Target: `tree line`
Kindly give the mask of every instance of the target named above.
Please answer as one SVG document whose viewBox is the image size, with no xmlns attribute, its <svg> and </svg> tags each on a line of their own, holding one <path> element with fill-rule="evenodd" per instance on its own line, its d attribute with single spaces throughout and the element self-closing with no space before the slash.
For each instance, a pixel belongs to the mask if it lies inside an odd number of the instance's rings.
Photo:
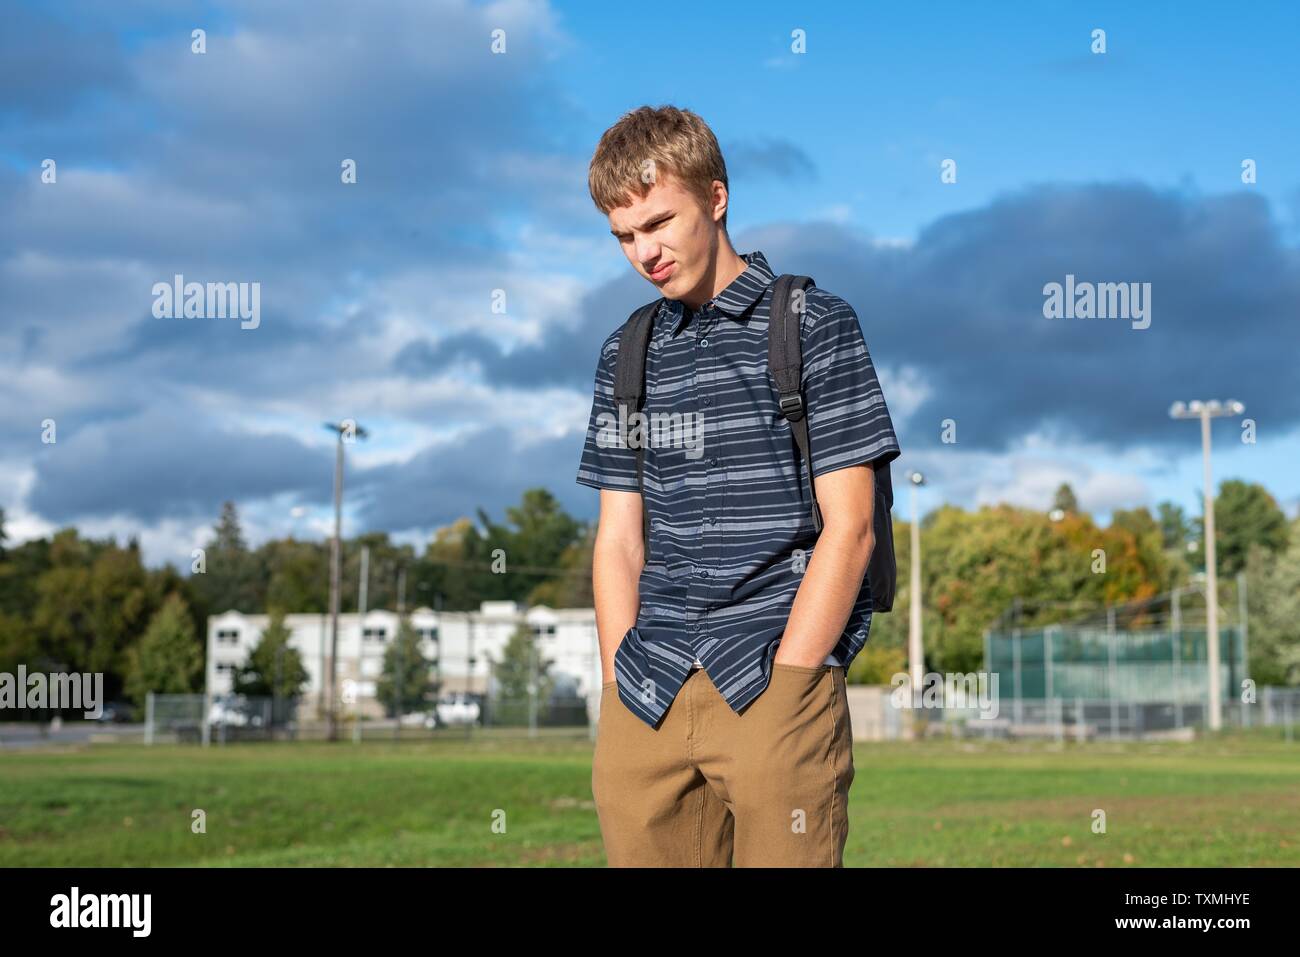
<svg viewBox="0 0 1300 957">
<path fill-rule="evenodd" d="M 0 510 L 0 670 L 103 672 L 106 699 L 142 702 L 146 693 L 201 691 L 208 616 L 230 610 L 271 614 L 271 623 L 235 683 L 243 693 L 292 695 L 307 677 L 282 625 L 285 613 L 325 613 L 329 606 L 329 542 L 282 538 L 249 547 L 234 503 L 226 502 L 198 556 L 186 553 L 151 569 L 142 562 L 138 540 L 90 539 L 71 528 L 10 547 Z M 1094 602 L 1098 607 L 1157 595 L 1190 584 L 1204 562 L 1201 522 L 1172 503 L 1115 512 L 1105 528 L 1079 509 L 1069 485 L 1062 485 L 1048 513 L 1004 504 L 969 511 L 945 504 L 921 518 L 923 612 L 928 670 L 972 672 L 982 666 L 983 632 L 1018 598 L 1032 609 L 1021 623 L 1028 627 L 1071 618 L 1064 605 Z M 511 600 L 554 607 L 590 607 L 593 525 L 570 516 L 547 490 L 534 487 L 497 520 L 482 510 L 438 530 L 419 551 L 380 532 L 363 533 L 342 542 L 341 611 L 356 611 L 362 548 L 369 547 L 368 608 L 476 610 L 482 600 Z M 1300 685 L 1300 518 L 1291 521 L 1261 485 L 1231 480 L 1221 483 L 1216 496 L 1216 543 L 1222 607 L 1234 608 L 1233 584 L 1238 570 L 1248 574 L 1251 675 L 1261 684 Z M 854 662 L 850 680 L 883 681 L 905 668 L 909 593 L 910 527 L 896 508 L 894 541 L 900 580 L 893 613 L 875 615 L 867 646 Z M 403 696 L 422 679 L 405 656 L 419 641 L 405 632 L 390 650 L 406 663 L 385 667 L 382 694 Z M 1097 550 L 1104 552 L 1104 572 L 1098 573 Z"/>
</svg>

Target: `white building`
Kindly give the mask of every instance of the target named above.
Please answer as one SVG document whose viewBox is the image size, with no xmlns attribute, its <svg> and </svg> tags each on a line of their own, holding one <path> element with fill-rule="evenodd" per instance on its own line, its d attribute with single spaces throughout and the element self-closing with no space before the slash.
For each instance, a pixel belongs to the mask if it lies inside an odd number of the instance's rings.
<svg viewBox="0 0 1300 957">
<path fill-rule="evenodd" d="M 558 609 L 538 605 L 525 609 L 513 601 L 484 601 L 477 612 L 438 612 L 422 606 L 411 613 L 412 625 L 420 636 L 423 656 L 432 662 L 443 692 L 465 691 L 487 693 L 494 665 L 501 661 L 505 645 L 520 623 L 531 627 L 541 657 L 552 662 L 549 673 L 576 696 L 586 698 L 590 710 L 597 707 L 602 678 L 594 610 L 590 608 Z M 396 636 L 400 619 L 394 611 L 368 610 L 362 622 L 358 613 L 339 614 L 337 681 L 340 689 L 355 690 L 357 711 L 378 717 L 384 712 L 375 695 L 385 650 Z M 230 611 L 209 617 L 207 641 L 207 687 L 214 696 L 231 691 L 233 670 L 244 664 L 268 624 L 271 616 Z M 284 621 L 291 634 L 290 645 L 299 652 L 310 679 L 298 713 L 304 717 L 314 716 L 321 705 L 330 648 L 330 614 L 287 614 Z"/>
</svg>

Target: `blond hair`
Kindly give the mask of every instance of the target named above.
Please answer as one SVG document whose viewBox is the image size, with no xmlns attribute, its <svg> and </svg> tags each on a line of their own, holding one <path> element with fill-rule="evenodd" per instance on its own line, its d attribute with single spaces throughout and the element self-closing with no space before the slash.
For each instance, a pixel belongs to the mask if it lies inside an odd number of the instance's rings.
<svg viewBox="0 0 1300 957">
<path fill-rule="evenodd" d="M 602 135 L 589 166 L 589 190 L 595 205 L 606 215 L 612 209 L 629 203 L 633 194 L 645 197 L 658 176 L 668 172 L 680 181 L 683 187 L 699 199 L 706 213 L 711 213 L 713 203 L 712 184 L 716 179 L 727 186 L 728 180 L 725 164 L 716 138 L 709 126 L 696 113 L 671 106 L 652 107 L 643 106 L 624 115 Z M 724 211 L 719 225 L 725 232 L 727 215 Z"/>
</svg>

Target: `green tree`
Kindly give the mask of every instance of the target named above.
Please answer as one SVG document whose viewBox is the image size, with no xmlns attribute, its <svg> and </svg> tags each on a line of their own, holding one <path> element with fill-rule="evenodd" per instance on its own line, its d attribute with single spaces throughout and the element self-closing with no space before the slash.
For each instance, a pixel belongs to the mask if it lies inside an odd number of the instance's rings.
<svg viewBox="0 0 1300 957">
<path fill-rule="evenodd" d="M 1061 620 L 1074 614 L 1063 605 L 1098 605 L 1157 595 L 1171 573 L 1157 533 L 1141 513 L 1122 515 L 1120 524 L 1101 529 L 1085 514 L 1067 512 L 1058 522 L 1039 512 L 1003 504 L 968 512 L 954 506 L 943 506 L 924 516 L 920 533 L 922 564 L 922 616 L 927 669 L 964 672 L 979 669 L 983 659 L 983 632 L 1019 597 L 1027 609 L 1020 623 L 1025 626 Z M 900 649 L 905 656 L 910 600 L 910 528 L 896 519 L 894 535 L 899 587 L 892 613 L 873 615 L 868 643 L 880 649 Z M 851 671 L 855 681 L 865 674 L 866 664 Z"/>
<path fill-rule="evenodd" d="M 70 670 L 105 673 L 105 696 L 115 697 L 122 688 L 122 675 L 128 670 L 124 656 L 128 648 L 147 627 L 157 607 L 150 576 L 142 566 L 138 549 L 121 549 L 113 542 L 83 541 L 72 528 L 57 533 L 51 548 L 52 565 L 35 582 L 36 601 L 31 620 L 39 652 Z"/>
<path fill-rule="evenodd" d="M 1276 555 L 1288 546 L 1288 528 L 1285 514 L 1271 494 L 1262 485 L 1227 479 L 1221 485 L 1215 502 L 1216 554 L 1219 575 L 1231 577 L 1245 566 L 1251 544 L 1258 544 Z M 1203 538 L 1198 519 L 1198 534 Z"/>
<path fill-rule="evenodd" d="M 545 605 L 552 608 L 589 608 L 594 606 L 592 567 L 596 525 L 593 521 L 584 529 L 583 534 L 566 548 L 558 559 L 558 570 L 553 577 L 538 583 L 526 598 L 526 605 Z"/>
<path fill-rule="evenodd" d="M 1122 547 L 1128 560 L 1128 567 L 1136 570 L 1137 575 L 1143 582 L 1142 586 L 1127 586 L 1140 593 L 1144 591 L 1155 594 L 1169 590 L 1177 584 L 1177 567 L 1166 550 L 1164 533 L 1160 524 L 1150 513 L 1146 506 L 1131 510 L 1116 509 L 1112 514 L 1110 531 L 1122 534 L 1111 537 L 1120 537 L 1125 532 L 1132 540 L 1125 540 Z M 1135 597 L 1149 597 L 1149 595 L 1135 595 Z"/>
<path fill-rule="evenodd" d="M 1069 483 L 1062 483 L 1056 491 L 1054 496 L 1052 510 L 1059 509 L 1068 514 L 1078 512 L 1078 506 L 1077 499 Z"/>
<path fill-rule="evenodd" d="M 0 558 L 0 611 L 12 614 L 27 622 L 31 621 L 37 601 L 36 583 L 40 576 L 51 568 L 51 542 L 44 538 L 31 540 L 6 550 Z"/>
<path fill-rule="evenodd" d="M 157 693 L 189 693 L 195 690 L 203 671 L 204 655 L 194 632 L 193 624 L 186 602 L 179 594 L 168 596 L 149 624 L 142 638 L 127 653 L 128 665 L 126 688 L 127 696 L 142 706 L 149 691 Z"/>
<path fill-rule="evenodd" d="M 497 573 L 495 567 L 475 577 L 484 598 L 507 599 L 525 602 L 538 585 L 555 580 L 565 552 L 584 535 L 584 525 L 566 513 L 552 494 L 542 487 L 525 491 L 520 505 L 506 508 L 506 523 L 496 523 L 480 508 L 479 517 L 485 532 L 480 536 L 475 534 L 465 540 L 466 551 L 472 553 L 472 560 L 500 568 L 500 560 L 504 560 L 504 573 Z"/>
<path fill-rule="evenodd" d="M 1186 552 L 1188 544 L 1192 539 L 1193 527 L 1182 507 L 1170 501 L 1163 501 L 1158 506 L 1158 521 L 1161 531 L 1163 544 L 1166 550 L 1182 553 Z"/>
<path fill-rule="evenodd" d="M 494 722 L 503 725 L 522 725 L 528 722 L 530 703 L 529 688 L 534 687 L 539 724 L 543 723 L 547 705 L 555 689 L 555 679 L 548 673 L 554 662 L 541 656 L 532 627 L 524 622 L 516 628 L 502 650 L 502 656 L 493 671 L 497 686 L 497 703 L 494 710 Z"/>
<path fill-rule="evenodd" d="M 850 665 L 851 679 L 854 683 L 885 685 L 891 684 L 895 675 L 908 671 L 907 654 L 904 648 L 897 643 L 887 643 L 875 634 L 877 624 L 873 621 L 867 644 Z M 880 615 L 877 620 L 883 624 L 888 615 Z"/>
<path fill-rule="evenodd" d="M 1300 518 L 1296 518 L 1288 526 L 1288 547 L 1280 554 L 1275 554 L 1262 544 L 1252 543 L 1247 560 L 1248 654 L 1250 675 L 1258 685 L 1282 685 L 1294 687 L 1300 685 Z"/>
<path fill-rule="evenodd" d="M 243 536 L 235 503 L 227 501 L 223 505 L 220 517 L 214 528 L 213 536 L 204 547 L 204 572 L 195 575 L 195 588 L 208 612 L 217 613 L 233 610 L 249 613 L 261 611 L 265 606 L 265 573 L 257 557 L 249 552 Z"/>
<path fill-rule="evenodd" d="M 309 679 L 308 674 L 299 651 L 290 645 L 291 633 L 285 623 L 285 614 L 281 611 L 275 611 L 271 615 L 267 626 L 250 652 L 248 659 L 235 673 L 233 687 L 234 693 L 255 696 L 276 696 L 286 699 L 298 698 Z"/>
<path fill-rule="evenodd" d="M 486 587 L 496 584 L 490 572 L 479 566 L 488 566 L 491 560 L 490 549 L 485 538 L 469 517 L 463 517 L 438 529 L 426 547 L 425 552 L 412 574 L 420 593 L 427 595 L 442 595 L 443 609 L 463 611 L 477 608 L 482 599 L 491 596 Z"/>
<path fill-rule="evenodd" d="M 358 610 L 361 563 L 363 547 L 369 549 L 369 576 L 367 602 L 368 608 L 397 608 L 401 599 L 409 608 L 417 605 L 417 576 L 413 574 L 413 568 L 417 564 L 413 548 L 409 545 L 393 543 L 386 532 L 368 532 L 344 543 L 341 565 L 342 585 L 341 607 L 345 612 Z M 406 573 L 405 592 L 400 594 L 403 569 Z"/>
<path fill-rule="evenodd" d="M 31 631 L 19 617 L 0 611 L 0 672 L 14 674 L 19 665 L 24 665 L 33 670 L 39 657 L 39 650 Z"/>
<path fill-rule="evenodd" d="M 322 613 L 328 610 L 329 578 L 329 550 L 327 542 L 298 541 L 292 538 L 267 542 L 258 552 L 259 563 L 267 570 L 266 607 L 283 609 L 296 613 Z"/>
<path fill-rule="evenodd" d="M 426 702 L 426 695 L 429 690 L 431 662 L 423 656 L 420 638 L 407 615 L 402 618 L 393 642 L 385 649 L 380 680 L 377 684 L 377 697 L 389 714 L 398 717 L 413 710 L 422 710 Z"/>
</svg>

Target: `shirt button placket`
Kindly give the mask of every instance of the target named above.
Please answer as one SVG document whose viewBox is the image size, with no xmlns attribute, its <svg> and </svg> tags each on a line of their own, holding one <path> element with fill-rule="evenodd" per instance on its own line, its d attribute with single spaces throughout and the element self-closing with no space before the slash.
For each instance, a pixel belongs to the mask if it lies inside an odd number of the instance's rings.
<svg viewBox="0 0 1300 957">
<path fill-rule="evenodd" d="M 700 574 L 703 596 L 703 612 L 699 637 L 708 638 L 708 616 L 713 604 L 715 580 L 712 567 L 715 561 L 718 503 L 721 486 L 721 477 L 718 470 L 719 460 L 714 451 L 706 446 L 706 468 L 703 499 L 701 508 L 704 525 L 700 539 Z M 716 335 L 711 339 L 714 314 L 713 304 L 709 303 L 704 309 L 700 326 L 700 339 L 697 354 L 697 369 L 708 374 L 701 388 L 701 404 L 706 407 L 711 401 L 709 386 L 716 368 Z M 709 431 L 715 440 L 720 433 L 716 426 Z"/>
<path fill-rule="evenodd" d="M 689 546 L 690 576 L 688 583 L 685 615 L 688 628 L 686 639 L 693 650 L 702 631 L 703 623 L 704 601 L 701 590 L 703 580 L 700 575 L 701 565 L 701 557 L 694 542 Z M 701 360 L 699 343 L 702 336 L 701 328 L 703 320 L 703 315 L 698 313 L 691 316 L 689 323 L 689 332 L 693 340 L 690 385 L 692 398 L 698 410 L 701 402 L 700 377 L 699 373 Z M 694 653 L 694 659 L 698 661 L 698 654 Z"/>
</svg>

